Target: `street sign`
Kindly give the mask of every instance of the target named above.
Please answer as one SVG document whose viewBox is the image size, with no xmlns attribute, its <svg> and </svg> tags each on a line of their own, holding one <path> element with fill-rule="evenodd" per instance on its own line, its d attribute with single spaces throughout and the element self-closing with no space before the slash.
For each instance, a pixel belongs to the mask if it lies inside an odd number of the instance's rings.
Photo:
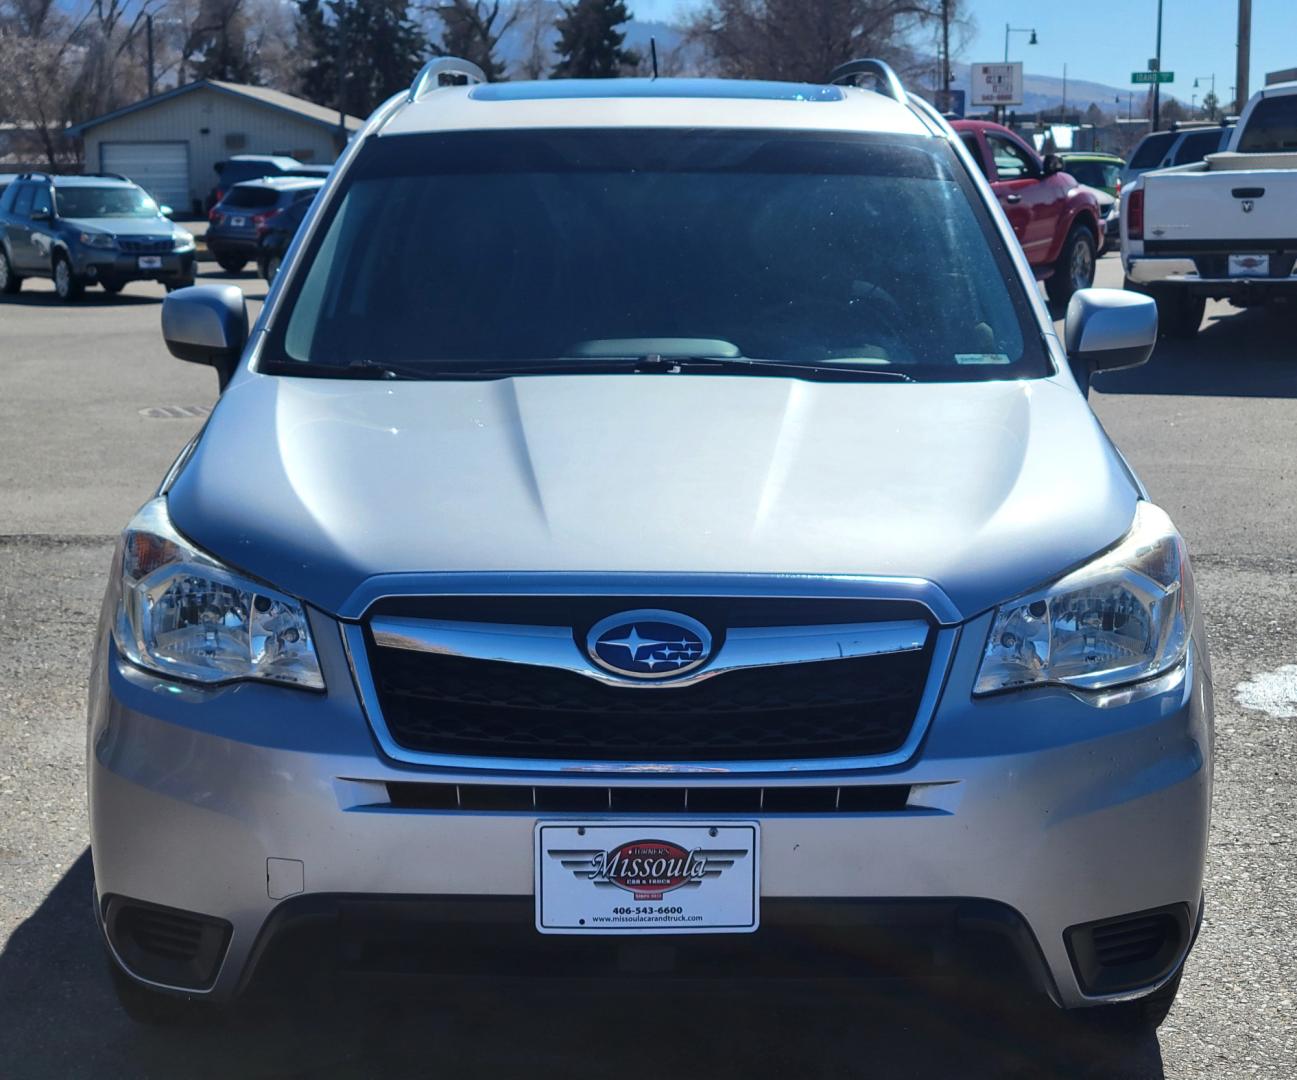
<svg viewBox="0 0 1297 1080">
<path fill-rule="evenodd" d="M 975 106 L 992 106 L 1015 105 L 1023 103 L 1023 62 L 1007 62 L 1003 63 L 977 63 L 972 65 L 970 74 L 971 82 L 971 104 Z"/>
<path fill-rule="evenodd" d="M 1170 83 L 1174 81 L 1174 72 L 1170 71 L 1140 71 L 1132 73 L 1131 82 L 1135 84 Z"/>
</svg>

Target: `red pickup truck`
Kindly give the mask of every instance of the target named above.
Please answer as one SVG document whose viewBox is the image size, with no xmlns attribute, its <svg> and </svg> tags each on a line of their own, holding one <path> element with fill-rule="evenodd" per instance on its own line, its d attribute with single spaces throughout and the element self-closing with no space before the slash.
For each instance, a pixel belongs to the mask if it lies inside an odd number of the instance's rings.
<svg viewBox="0 0 1297 1080">
<path fill-rule="evenodd" d="M 1061 160 L 1053 154 L 1043 158 L 1024 140 L 1005 126 L 986 121 L 958 120 L 951 123 L 988 179 L 1008 218 L 1038 279 L 1044 280 L 1050 300 L 1064 306 L 1075 291 L 1093 284 L 1096 258 L 1103 245 L 1100 210 L 1095 196 L 1064 171 Z"/>
</svg>

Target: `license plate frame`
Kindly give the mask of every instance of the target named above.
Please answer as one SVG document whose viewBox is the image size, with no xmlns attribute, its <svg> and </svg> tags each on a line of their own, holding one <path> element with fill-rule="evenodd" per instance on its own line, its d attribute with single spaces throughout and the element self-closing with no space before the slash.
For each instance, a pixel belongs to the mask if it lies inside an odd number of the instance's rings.
<svg viewBox="0 0 1297 1080">
<path fill-rule="evenodd" d="M 542 934 L 605 936 L 753 933 L 760 923 L 760 823 L 753 821 L 678 821 L 636 820 L 539 820 L 534 827 L 534 889 L 536 930 Z"/>
<path fill-rule="evenodd" d="M 162 267 L 162 257 L 159 255 L 142 255 L 138 257 L 138 267 L 142 270 L 160 270 Z"/>
<path fill-rule="evenodd" d="M 1228 258 L 1227 269 L 1228 276 L 1232 278 L 1243 277 L 1270 277 L 1271 256 L 1267 254 L 1230 254 Z"/>
</svg>

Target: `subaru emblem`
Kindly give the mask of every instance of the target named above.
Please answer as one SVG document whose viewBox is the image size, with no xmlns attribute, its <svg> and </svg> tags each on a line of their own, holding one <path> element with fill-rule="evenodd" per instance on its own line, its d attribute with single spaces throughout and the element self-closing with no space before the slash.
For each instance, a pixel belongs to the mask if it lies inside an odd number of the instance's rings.
<svg viewBox="0 0 1297 1080">
<path fill-rule="evenodd" d="M 599 621 L 591 628 L 587 637 L 587 653 L 599 667 L 616 674 L 641 679 L 663 679 L 683 674 L 704 664 L 711 658 L 712 638 L 706 627 L 695 619 L 671 611 L 646 609 L 618 613 Z"/>
</svg>

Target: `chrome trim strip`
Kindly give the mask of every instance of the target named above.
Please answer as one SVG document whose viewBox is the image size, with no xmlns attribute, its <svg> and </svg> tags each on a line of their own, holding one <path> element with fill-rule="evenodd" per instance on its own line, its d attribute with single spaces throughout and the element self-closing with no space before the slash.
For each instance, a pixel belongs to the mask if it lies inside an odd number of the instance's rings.
<svg viewBox="0 0 1297 1080">
<path fill-rule="evenodd" d="M 427 596 L 509 596 L 532 595 L 626 597 L 722 597 L 836 599 L 916 602 L 927 609 L 937 622 L 951 627 L 964 621 L 966 617 L 937 584 L 923 578 L 850 575 L 735 573 L 703 573 L 490 571 L 461 573 L 453 572 L 375 575 L 360 584 L 335 613 L 343 620 L 358 620 L 379 600 Z"/>
<path fill-rule="evenodd" d="M 363 627 L 350 622 L 339 627 L 361 705 L 382 751 L 390 760 L 438 770 L 444 774 L 463 778 L 478 775 L 525 777 L 547 774 L 584 774 L 631 779 L 641 783 L 645 777 L 686 778 L 701 775 L 724 776 L 776 776 L 793 774 L 810 782 L 826 773 L 871 770 L 903 765 L 915 754 L 927 732 L 948 677 L 960 632 L 958 627 L 938 629 L 934 636 L 932 661 L 913 725 L 903 745 L 889 754 L 875 756 L 751 761 L 643 762 L 549 759 L 527 759 L 427 753 L 407 750 L 396 743 L 384 722 L 369 664 Z"/>
<path fill-rule="evenodd" d="M 641 689 L 675 689 L 692 686 L 720 674 L 750 668 L 864 657 L 922 650 L 930 628 L 923 620 L 815 626 L 765 627 L 740 627 L 727 630 L 725 643 L 707 665 L 674 678 L 652 680 L 622 676 L 594 663 L 578 645 L 571 627 L 519 625 L 381 617 L 369 622 L 376 643 L 383 647 L 471 659 L 513 663 L 565 670 L 614 686 Z"/>
</svg>

